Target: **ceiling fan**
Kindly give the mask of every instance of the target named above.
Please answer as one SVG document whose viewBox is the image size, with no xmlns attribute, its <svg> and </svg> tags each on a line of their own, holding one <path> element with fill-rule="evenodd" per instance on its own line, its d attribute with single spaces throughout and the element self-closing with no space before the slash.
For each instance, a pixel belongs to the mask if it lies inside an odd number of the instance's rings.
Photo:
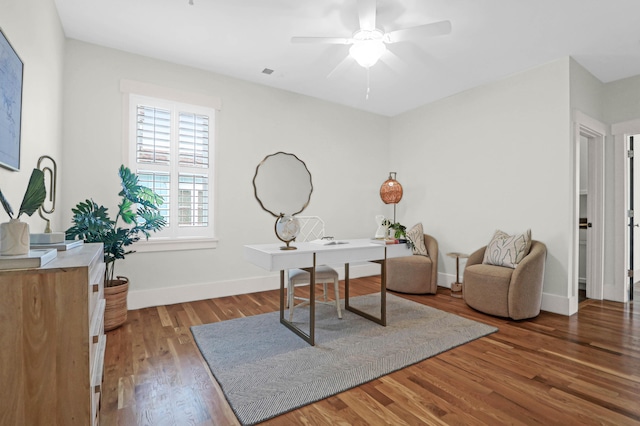
<svg viewBox="0 0 640 426">
<path fill-rule="evenodd" d="M 357 0 L 360 28 L 354 32 L 350 38 L 338 37 L 292 37 L 291 43 L 332 44 L 339 44 L 350 45 L 349 54 L 358 64 L 367 69 L 376 64 L 386 51 L 386 45 L 398 42 L 416 40 L 426 37 L 431 37 L 449 34 L 451 30 L 451 23 L 447 20 L 410 27 L 389 32 L 385 32 L 376 27 L 376 0 Z"/>
</svg>

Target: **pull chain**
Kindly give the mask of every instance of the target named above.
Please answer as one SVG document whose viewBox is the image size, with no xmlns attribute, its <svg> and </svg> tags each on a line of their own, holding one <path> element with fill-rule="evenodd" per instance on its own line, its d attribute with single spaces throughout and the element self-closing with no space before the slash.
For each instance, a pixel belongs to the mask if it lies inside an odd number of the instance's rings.
<svg viewBox="0 0 640 426">
<path fill-rule="evenodd" d="M 370 89 L 370 67 L 368 67 L 366 68 L 367 80 L 366 99 L 367 100 L 369 99 Z"/>
</svg>

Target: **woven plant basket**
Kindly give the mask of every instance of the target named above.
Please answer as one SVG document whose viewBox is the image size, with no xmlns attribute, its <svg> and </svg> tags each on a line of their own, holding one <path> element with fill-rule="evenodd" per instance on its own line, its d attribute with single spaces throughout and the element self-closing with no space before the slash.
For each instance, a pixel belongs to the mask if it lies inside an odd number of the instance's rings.
<svg viewBox="0 0 640 426">
<path fill-rule="evenodd" d="M 118 275 L 116 280 L 111 281 L 112 285 L 104 288 L 105 300 L 106 304 L 104 318 L 104 330 L 109 331 L 118 328 L 126 322 L 127 318 L 127 299 L 129 284 L 129 279 Z"/>
</svg>

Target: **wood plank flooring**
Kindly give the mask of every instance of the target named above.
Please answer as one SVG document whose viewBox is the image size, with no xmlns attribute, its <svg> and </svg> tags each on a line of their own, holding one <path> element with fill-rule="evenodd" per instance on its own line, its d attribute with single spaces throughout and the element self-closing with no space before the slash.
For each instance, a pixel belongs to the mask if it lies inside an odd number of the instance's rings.
<svg viewBox="0 0 640 426">
<path fill-rule="evenodd" d="M 481 314 L 467 307 L 463 300 L 450 297 L 448 289 L 439 288 L 436 295 L 419 296 L 395 294 L 420 303 L 499 327 L 498 332 L 358 387 L 267 421 L 263 425 L 563 425 L 640 425 L 640 311 L 630 304 L 589 300 L 582 303 L 578 314 L 568 317 L 544 312 L 533 320 L 511 321 Z M 128 323 L 108 334 L 101 415 L 101 425 L 238 425 L 237 421 L 196 347 L 189 330 L 190 326 L 274 311 L 278 309 L 278 291 L 264 292 L 129 311 Z M 352 296 L 375 292 L 379 287 L 379 277 L 352 279 Z"/>
</svg>

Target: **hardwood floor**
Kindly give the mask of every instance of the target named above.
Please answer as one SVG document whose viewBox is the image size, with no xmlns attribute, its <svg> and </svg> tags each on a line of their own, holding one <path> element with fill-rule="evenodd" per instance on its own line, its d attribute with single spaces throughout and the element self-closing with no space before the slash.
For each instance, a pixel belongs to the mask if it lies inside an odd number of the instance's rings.
<svg viewBox="0 0 640 426">
<path fill-rule="evenodd" d="M 544 312 L 531 321 L 510 321 L 481 314 L 467 307 L 463 300 L 450 297 L 448 289 L 439 288 L 437 295 L 417 296 L 395 294 L 420 303 L 496 326 L 498 332 L 358 387 L 267 421 L 263 425 L 489 425 L 505 424 L 522 425 L 538 424 L 547 425 L 640 425 L 640 312 L 631 304 L 587 300 L 581 303 L 579 313 L 569 317 Z M 189 330 L 190 326 L 278 310 L 278 291 L 265 292 L 129 311 L 128 323 L 108 334 L 101 416 L 101 425 L 238 425 L 237 421 L 196 347 Z M 352 295 L 376 292 L 379 287 L 379 277 L 352 279 Z"/>
</svg>

